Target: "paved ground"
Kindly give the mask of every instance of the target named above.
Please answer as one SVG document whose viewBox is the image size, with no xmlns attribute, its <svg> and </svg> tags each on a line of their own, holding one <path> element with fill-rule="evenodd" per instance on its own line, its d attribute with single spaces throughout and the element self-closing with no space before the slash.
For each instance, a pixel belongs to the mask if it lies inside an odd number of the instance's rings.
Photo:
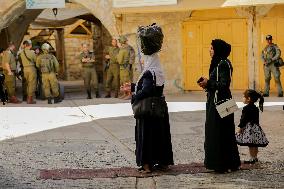
<svg viewBox="0 0 284 189">
<path fill-rule="evenodd" d="M 183 174 L 175 176 L 167 175 L 144 178 L 128 177 L 83 179 L 72 180 L 68 179 L 62 180 L 43 180 L 38 178 L 41 169 L 62 169 L 66 168 L 83 169 L 104 168 L 135 167 L 134 144 L 134 119 L 130 117 L 109 118 L 45 131 L 0 142 L 0 188 L 104 188 L 198 188 L 284 188 L 284 113 L 281 106 L 265 107 L 265 111 L 261 116 L 261 123 L 270 141 L 269 146 L 260 150 L 259 156 L 260 162 L 257 168 L 221 175 L 211 173 Z M 170 114 L 171 130 L 175 164 L 198 163 L 203 162 L 204 120 L 205 112 L 200 110 L 195 112 L 179 112 Z M 81 105 L 122 102 L 116 99 L 99 99 L 85 100 L 84 95 L 79 92 L 66 93 L 66 100 L 57 106 L 76 106 Z M 170 95 L 166 97 L 170 101 L 205 101 L 204 93 L 196 92 L 182 95 Z M 242 160 L 248 158 L 247 148 L 241 146 L 240 151 Z M 235 96 L 237 100 L 241 100 L 242 94 L 236 91 Z M 40 101 L 34 106 L 47 106 L 46 102 Z M 283 99 L 272 97 L 267 101 L 283 101 Z M 240 115 L 239 110 L 234 118 L 237 125 Z M 28 106 L 24 103 L 18 106 Z"/>
</svg>

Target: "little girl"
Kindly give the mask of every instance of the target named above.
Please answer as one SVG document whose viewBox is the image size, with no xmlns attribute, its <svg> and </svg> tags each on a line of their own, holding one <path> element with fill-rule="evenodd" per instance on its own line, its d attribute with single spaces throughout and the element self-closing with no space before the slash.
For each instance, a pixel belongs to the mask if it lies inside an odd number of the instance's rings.
<svg viewBox="0 0 284 189">
<path fill-rule="evenodd" d="M 262 95 L 254 90 L 250 89 L 249 89 L 244 92 L 244 97 L 243 99 L 245 104 L 248 104 L 243 108 L 242 113 L 238 130 L 236 135 L 236 139 L 237 143 L 241 146 L 248 146 L 249 148 L 249 152 L 251 157 L 249 161 L 244 161 L 244 163 L 251 164 L 258 162 L 257 153 L 258 155 L 258 147 L 263 147 L 267 146 L 269 142 L 268 141 L 265 135 L 265 134 L 259 124 L 259 110 L 263 111 L 263 107 L 264 99 Z M 257 108 L 255 104 L 254 103 L 258 101 L 259 98 L 259 109 Z"/>
</svg>

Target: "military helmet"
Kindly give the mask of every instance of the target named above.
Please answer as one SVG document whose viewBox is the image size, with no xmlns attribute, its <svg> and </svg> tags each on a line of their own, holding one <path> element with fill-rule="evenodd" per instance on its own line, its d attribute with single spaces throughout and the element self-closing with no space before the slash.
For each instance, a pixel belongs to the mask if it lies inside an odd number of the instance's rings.
<svg viewBox="0 0 284 189">
<path fill-rule="evenodd" d="M 41 47 L 42 50 L 47 50 L 48 51 L 50 47 L 51 46 L 47 43 L 44 43 Z"/>
<path fill-rule="evenodd" d="M 23 43 L 23 45 L 32 45 L 32 41 L 30 40 L 25 40 Z"/>
<path fill-rule="evenodd" d="M 272 35 L 267 35 L 266 38 L 266 40 L 272 40 Z"/>
<path fill-rule="evenodd" d="M 126 36 L 122 35 L 123 36 L 120 36 L 118 40 L 119 40 L 120 43 L 126 43 L 127 41 L 127 40 Z"/>
</svg>

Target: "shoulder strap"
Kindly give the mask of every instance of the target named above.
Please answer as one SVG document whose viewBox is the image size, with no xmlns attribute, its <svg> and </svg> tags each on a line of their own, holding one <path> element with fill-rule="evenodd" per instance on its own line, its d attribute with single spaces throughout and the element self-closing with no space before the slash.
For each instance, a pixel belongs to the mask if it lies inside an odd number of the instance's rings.
<svg viewBox="0 0 284 189">
<path fill-rule="evenodd" d="M 217 95 L 218 93 L 218 89 L 217 91 L 216 89 L 215 94 L 214 100 L 215 104 L 218 103 Z M 228 64 L 230 73 L 230 78 L 232 78 L 231 66 L 230 65 L 227 60 L 224 61 Z M 217 65 L 217 79 L 216 77 L 217 83 L 219 79 L 218 78 L 219 77 L 218 70 L 219 64 L 222 62 L 220 61 L 221 62 Z"/>
<path fill-rule="evenodd" d="M 25 49 L 24 48 L 23 52 L 25 56 L 29 62 L 34 62 L 29 58 L 28 57 L 26 54 Z"/>
<path fill-rule="evenodd" d="M 231 67 L 227 60 L 225 60 L 225 61 L 228 65 L 230 73 L 230 77 L 231 79 L 232 75 Z M 218 80 L 218 69 L 219 65 L 221 62 L 217 65 L 217 82 Z"/>
</svg>

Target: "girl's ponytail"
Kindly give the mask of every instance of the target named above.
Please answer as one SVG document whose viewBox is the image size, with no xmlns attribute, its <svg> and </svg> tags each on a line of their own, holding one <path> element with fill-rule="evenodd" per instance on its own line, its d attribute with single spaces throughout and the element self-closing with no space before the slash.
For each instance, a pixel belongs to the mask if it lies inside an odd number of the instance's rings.
<svg viewBox="0 0 284 189">
<path fill-rule="evenodd" d="M 263 113 L 263 109 L 264 99 L 263 94 L 261 92 L 257 93 L 259 94 L 259 108 Z"/>
</svg>

